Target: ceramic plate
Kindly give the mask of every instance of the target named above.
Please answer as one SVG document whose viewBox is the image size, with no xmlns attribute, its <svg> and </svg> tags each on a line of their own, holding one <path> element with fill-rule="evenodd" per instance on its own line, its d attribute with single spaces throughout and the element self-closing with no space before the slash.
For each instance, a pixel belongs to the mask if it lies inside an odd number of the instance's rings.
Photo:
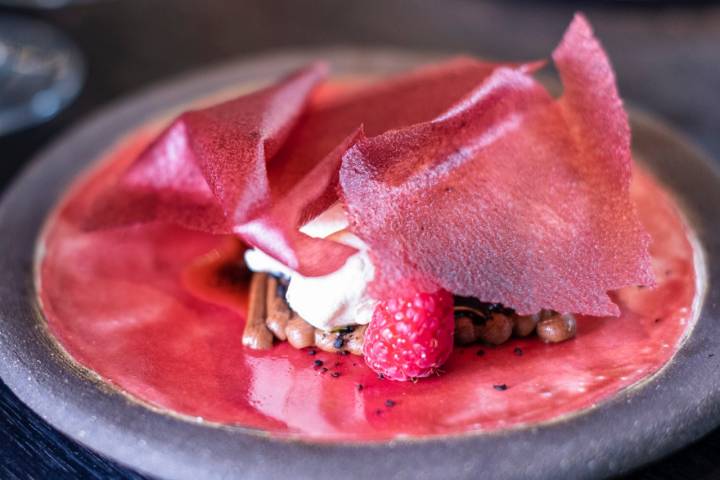
<svg viewBox="0 0 720 480">
<path fill-rule="evenodd" d="M 546 479 L 562 477 L 595 478 L 620 473 L 658 458 L 700 437 L 720 422 L 720 300 L 720 290 L 708 289 L 694 329 L 671 362 L 652 378 L 583 413 L 534 427 L 442 438 L 367 444 L 315 443 L 307 441 L 274 439 L 239 428 L 197 423 L 138 404 L 69 361 L 49 337 L 37 305 L 33 282 L 34 245 L 48 214 L 74 178 L 120 138 L 143 123 L 189 102 L 235 86 L 265 82 L 318 57 L 328 59 L 338 74 L 386 74 L 434 60 L 439 56 L 396 51 L 334 49 L 276 54 L 208 70 L 151 88 L 106 108 L 73 129 L 41 153 L 6 192 L 0 210 L 0 376 L 19 398 L 56 428 L 98 452 L 142 472 L 169 478 L 393 478 L 476 478 L 480 475 L 507 478 Z M 635 152 L 678 197 L 703 249 L 709 286 L 720 272 L 720 263 L 714 260 L 720 255 L 720 177 L 705 156 L 672 130 L 647 115 L 631 111 Z"/>
</svg>

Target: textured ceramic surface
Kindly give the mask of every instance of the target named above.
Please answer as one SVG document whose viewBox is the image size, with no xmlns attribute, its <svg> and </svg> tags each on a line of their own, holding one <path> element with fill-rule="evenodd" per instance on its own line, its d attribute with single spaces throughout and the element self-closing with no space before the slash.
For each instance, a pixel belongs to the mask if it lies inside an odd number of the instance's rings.
<svg viewBox="0 0 720 480">
<path fill-rule="evenodd" d="M 626 392 L 604 405 L 571 419 L 537 428 L 443 440 L 361 446 L 311 444 L 279 441 L 248 434 L 239 429 L 217 428 L 176 419 L 137 405 L 74 369 L 55 348 L 43 328 L 34 303 L 32 272 L 34 243 L 46 215 L 71 180 L 114 141 L 140 123 L 176 105 L 238 83 L 263 81 L 315 57 L 325 57 L 334 63 L 337 72 L 383 73 L 406 68 L 431 57 L 398 52 L 332 50 L 270 56 L 206 72 L 155 88 L 98 113 L 46 150 L 7 192 L 0 208 L 0 376 L 23 401 L 63 432 L 98 451 L 142 471 L 173 478 L 223 477 L 266 478 L 309 476 L 320 478 L 381 475 L 396 478 L 473 478 L 483 473 L 510 478 L 600 477 L 630 469 L 681 446 L 711 429 L 720 420 L 717 366 L 720 341 L 714 319 L 718 317 L 718 292 L 710 290 L 694 333 L 667 368 L 642 388 Z M 679 195 L 707 253 L 709 278 L 714 279 L 720 266 L 712 261 L 720 251 L 720 231 L 713 230 L 720 213 L 720 179 L 703 156 L 662 125 L 638 113 L 633 118 L 635 149 L 648 162 L 659 177 Z"/>
</svg>

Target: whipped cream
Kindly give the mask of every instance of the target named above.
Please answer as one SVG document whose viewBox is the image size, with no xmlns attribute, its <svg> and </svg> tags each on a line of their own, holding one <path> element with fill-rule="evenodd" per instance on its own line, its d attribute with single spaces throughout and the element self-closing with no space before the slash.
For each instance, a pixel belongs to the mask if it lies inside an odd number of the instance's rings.
<svg viewBox="0 0 720 480">
<path fill-rule="evenodd" d="M 368 294 L 367 287 L 374 277 L 374 267 L 369 257 L 366 244 L 347 229 L 348 221 L 341 204 L 336 204 L 302 227 L 300 231 L 314 238 L 327 238 L 357 248 L 358 252 L 347 259 L 346 263 L 339 269 L 327 275 L 314 277 L 303 276 L 257 249 L 251 249 L 245 252 L 245 262 L 252 271 L 269 273 L 290 278 L 286 298 L 291 309 L 316 328 L 324 330 L 331 330 L 349 325 L 369 323 L 376 303 Z"/>
</svg>

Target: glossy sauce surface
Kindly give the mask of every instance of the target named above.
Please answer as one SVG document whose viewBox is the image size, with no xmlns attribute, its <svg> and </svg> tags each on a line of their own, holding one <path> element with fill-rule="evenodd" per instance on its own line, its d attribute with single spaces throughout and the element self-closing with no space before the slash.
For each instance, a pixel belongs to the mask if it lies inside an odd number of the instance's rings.
<svg viewBox="0 0 720 480">
<path fill-rule="evenodd" d="M 226 264 L 237 257 L 239 247 L 231 241 L 166 225 L 148 225 L 91 233 L 82 232 L 78 227 L 80 212 L 151 139 L 155 129 L 147 128 L 120 142 L 104 159 L 103 167 L 78 183 L 51 218 L 45 230 L 37 280 L 41 305 L 51 333 L 75 360 L 131 396 L 159 408 L 202 420 L 260 429 L 275 435 L 323 440 L 376 441 L 405 436 L 442 435 L 494 430 L 546 421 L 593 406 L 658 371 L 671 358 L 693 321 L 692 303 L 697 293 L 693 246 L 686 226 L 670 196 L 649 175 L 637 170 L 632 190 L 643 223 L 653 237 L 651 251 L 658 284 L 654 289 L 631 287 L 615 293 L 623 314 L 619 318 L 579 318 L 577 338 L 558 345 L 545 345 L 536 338 L 516 339 L 496 348 L 477 346 L 456 349 L 441 376 L 412 383 L 398 383 L 380 379 L 365 367 L 360 357 L 298 351 L 283 343 L 266 352 L 248 351 L 241 344 L 246 299 L 245 278 L 239 266 Z M 314 367 L 314 360 L 322 360 L 327 371 Z M 495 389 L 494 385 L 507 385 L 507 390 Z"/>
</svg>

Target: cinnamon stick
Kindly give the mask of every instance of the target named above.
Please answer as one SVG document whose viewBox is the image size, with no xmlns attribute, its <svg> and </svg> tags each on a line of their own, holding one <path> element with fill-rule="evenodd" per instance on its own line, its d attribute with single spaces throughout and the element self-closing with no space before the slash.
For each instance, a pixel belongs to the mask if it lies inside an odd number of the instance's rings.
<svg viewBox="0 0 720 480">
<path fill-rule="evenodd" d="M 248 303 L 248 312 L 242 340 L 243 345 L 249 348 L 256 349 L 268 349 L 272 346 L 273 340 L 273 334 L 267 327 L 265 322 L 266 314 L 266 304 L 268 280 L 268 275 L 265 273 L 254 273 L 251 280 Z"/>
<path fill-rule="evenodd" d="M 286 328 L 291 316 L 291 311 L 285 299 L 279 294 L 278 287 L 278 279 L 270 275 L 267 281 L 266 304 L 266 326 L 279 340 L 284 341 L 287 339 Z"/>
</svg>

